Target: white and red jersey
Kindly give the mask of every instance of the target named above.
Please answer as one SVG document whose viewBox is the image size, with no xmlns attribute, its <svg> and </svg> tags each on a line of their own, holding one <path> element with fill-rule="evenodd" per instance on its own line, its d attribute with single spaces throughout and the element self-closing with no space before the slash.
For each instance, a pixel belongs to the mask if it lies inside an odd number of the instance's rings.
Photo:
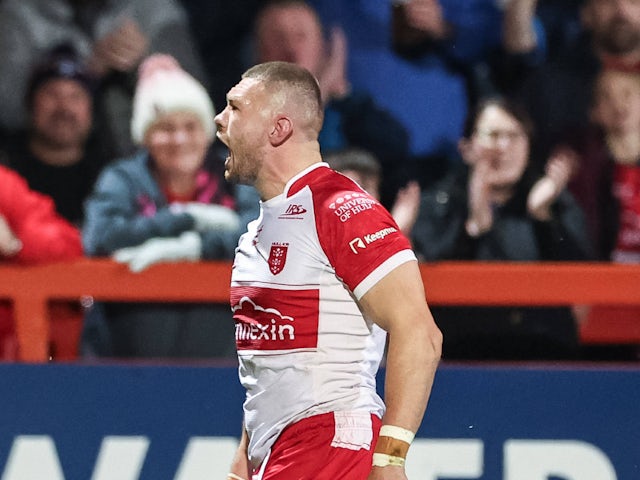
<svg viewBox="0 0 640 480">
<path fill-rule="evenodd" d="M 326 163 L 317 163 L 291 179 L 282 194 L 261 204 L 261 213 L 240 239 L 232 270 L 231 303 L 235 320 L 240 379 L 247 391 L 244 421 L 250 438 L 249 458 L 254 466 L 259 465 L 273 443 L 287 425 L 313 415 L 338 411 L 367 411 L 382 417 L 384 406 L 376 391 L 375 376 L 383 354 L 386 333 L 363 316 L 356 302 L 379 280 L 399 265 L 416 259 L 409 244 L 386 209 L 348 178 L 330 169 Z"/>
</svg>

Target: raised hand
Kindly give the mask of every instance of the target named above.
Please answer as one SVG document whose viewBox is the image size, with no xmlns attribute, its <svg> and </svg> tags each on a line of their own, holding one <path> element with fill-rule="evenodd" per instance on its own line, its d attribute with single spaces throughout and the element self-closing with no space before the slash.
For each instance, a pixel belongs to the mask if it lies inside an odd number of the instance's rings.
<svg viewBox="0 0 640 480">
<path fill-rule="evenodd" d="M 394 203 L 391 209 L 391 214 L 403 233 L 408 236 L 410 234 L 419 212 L 420 200 L 420 187 L 417 181 L 409 181 L 407 185 L 399 190 Z"/>
<path fill-rule="evenodd" d="M 404 4 L 406 20 L 409 26 L 423 32 L 433 39 L 443 39 L 449 34 L 449 26 L 444 17 L 442 8 L 438 0 L 410 0 Z"/>
<path fill-rule="evenodd" d="M 577 165 L 578 157 L 574 151 L 568 148 L 560 148 L 553 152 L 546 164 L 545 169 L 545 175 L 535 183 L 528 195 L 527 204 L 527 210 L 530 215 L 536 219 L 544 221 L 551 219 L 551 206 L 566 187 Z"/>
<path fill-rule="evenodd" d="M 146 55 L 149 45 L 149 40 L 136 22 L 130 18 L 125 18 L 119 26 L 95 42 L 94 47 L 89 63 L 89 67 L 93 72 L 99 76 L 104 75 L 110 71 L 131 72 L 135 70 L 142 59 Z"/>
<path fill-rule="evenodd" d="M 349 93 L 350 87 L 346 74 L 347 52 L 347 41 L 344 31 L 339 27 L 335 27 L 331 30 L 331 34 L 328 46 L 328 53 L 325 65 L 318 79 L 320 86 L 323 101 L 326 103 L 333 99 L 341 99 Z"/>
<path fill-rule="evenodd" d="M 488 180 L 490 173 L 490 167 L 487 161 L 478 160 L 473 166 L 468 185 L 469 216 L 465 225 L 468 234 L 475 237 L 480 235 L 490 230 L 493 224 L 493 212 L 491 206 L 490 186 Z"/>
</svg>

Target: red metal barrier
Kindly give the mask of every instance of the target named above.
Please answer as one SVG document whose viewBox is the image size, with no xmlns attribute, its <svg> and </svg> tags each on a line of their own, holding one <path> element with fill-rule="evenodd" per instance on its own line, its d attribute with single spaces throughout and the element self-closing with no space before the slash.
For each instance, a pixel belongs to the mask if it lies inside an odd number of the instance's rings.
<svg viewBox="0 0 640 480">
<path fill-rule="evenodd" d="M 75 262 L 30 267 L 12 266 L 0 266 L 0 298 L 7 298 L 13 301 L 21 361 L 43 362 L 48 360 L 49 327 L 47 305 L 50 300 L 77 300 L 86 295 L 103 301 L 207 301 L 224 303 L 228 301 L 231 264 L 226 262 L 185 263 L 156 265 L 139 274 L 130 273 L 126 267 L 108 260 L 85 259 Z M 640 265 L 617 265 L 602 263 L 491 263 L 441 262 L 420 265 L 428 301 L 434 305 L 558 305 L 589 304 L 640 305 Z"/>
</svg>

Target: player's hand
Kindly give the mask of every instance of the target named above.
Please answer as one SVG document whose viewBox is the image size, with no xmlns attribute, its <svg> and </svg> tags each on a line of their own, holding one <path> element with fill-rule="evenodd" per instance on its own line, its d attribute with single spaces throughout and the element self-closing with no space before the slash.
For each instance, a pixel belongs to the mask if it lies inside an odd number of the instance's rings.
<svg viewBox="0 0 640 480">
<path fill-rule="evenodd" d="M 372 467 L 371 473 L 368 477 L 368 480 L 407 480 L 407 478 L 404 467 L 392 466 L 386 466 L 384 467 Z"/>
</svg>

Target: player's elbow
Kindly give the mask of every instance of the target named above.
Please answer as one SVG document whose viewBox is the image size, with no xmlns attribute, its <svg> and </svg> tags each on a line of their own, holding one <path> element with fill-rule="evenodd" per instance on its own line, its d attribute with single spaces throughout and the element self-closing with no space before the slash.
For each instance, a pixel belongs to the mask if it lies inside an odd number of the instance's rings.
<svg viewBox="0 0 640 480">
<path fill-rule="evenodd" d="M 442 355 L 443 335 L 440 329 L 434 324 L 427 329 L 426 336 L 427 353 L 430 361 L 438 363 Z"/>
<path fill-rule="evenodd" d="M 414 323 L 412 328 L 409 342 L 413 342 L 413 347 L 420 357 L 422 361 L 431 364 L 439 362 L 442 354 L 443 336 L 441 331 L 433 320 L 429 319 L 429 321 L 423 320 Z"/>
</svg>

